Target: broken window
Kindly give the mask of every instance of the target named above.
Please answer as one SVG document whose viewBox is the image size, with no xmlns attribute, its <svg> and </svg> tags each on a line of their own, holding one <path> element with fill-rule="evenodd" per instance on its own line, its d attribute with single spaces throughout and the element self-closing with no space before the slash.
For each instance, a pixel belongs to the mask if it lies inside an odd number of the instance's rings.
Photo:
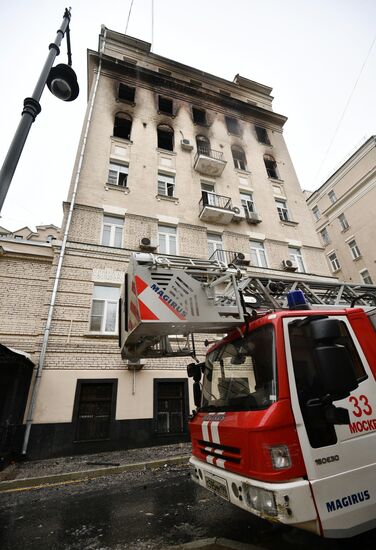
<svg viewBox="0 0 376 550">
<path fill-rule="evenodd" d="M 279 179 L 277 169 L 277 164 L 275 160 L 272 156 L 268 155 L 265 155 L 264 158 L 265 167 L 269 178 L 278 179 Z"/>
<path fill-rule="evenodd" d="M 118 95 L 118 99 L 134 103 L 135 97 L 135 88 L 120 83 L 119 86 Z"/>
<path fill-rule="evenodd" d="M 206 156 L 210 156 L 210 142 L 208 138 L 202 135 L 197 135 L 196 138 L 197 151 L 198 153 Z"/>
<path fill-rule="evenodd" d="M 238 135 L 240 134 L 240 130 L 239 123 L 237 119 L 231 117 L 225 116 L 225 120 L 227 129 L 229 133 L 233 134 Z"/>
<path fill-rule="evenodd" d="M 258 141 L 259 142 L 268 145 L 270 145 L 270 142 L 267 131 L 266 129 L 261 127 L 255 126 L 256 133 Z"/>
<path fill-rule="evenodd" d="M 207 124 L 206 117 L 206 112 L 205 110 L 193 107 L 192 108 L 193 122 L 196 124 L 206 125 Z"/>
<path fill-rule="evenodd" d="M 113 135 L 115 137 L 119 137 L 125 139 L 130 140 L 130 137 L 132 125 L 132 120 L 131 116 L 126 113 L 119 112 L 115 116 Z"/>
<path fill-rule="evenodd" d="M 158 110 L 163 113 L 171 115 L 173 115 L 173 102 L 171 99 L 163 97 L 164 96 L 158 96 Z"/>
<path fill-rule="evenodd" d="M 170 126 L 166 125 L 159 125 L 157 129 L 158 143 L 158 148 L 173 151 L 174 146 L 173 141 L 174 143 L 174 134 L 173 130 Z"/>
<path fill-rule="evenodd" d="M 245 152 L 244 151 L 241 146 L 232 146 L 231 151 L 232 149 L 232 154 L 235 168 L 241 170 L 245 170 L 247 169 Z"/>
</svg>

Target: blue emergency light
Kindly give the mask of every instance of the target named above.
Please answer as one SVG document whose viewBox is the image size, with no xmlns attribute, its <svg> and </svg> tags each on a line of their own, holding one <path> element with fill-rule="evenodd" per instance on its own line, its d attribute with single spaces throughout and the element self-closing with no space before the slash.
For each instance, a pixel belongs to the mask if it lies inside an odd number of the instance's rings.
<svg viewBox="0 0 376 550">
<path fill-rule="evenodd" d="M 300 290 L 292 290 L 294 291 L 289 291 L 287 295 L 288 305 L 290 310 L 303 310 L 310 309 L 310 305 L 307 302 L 304 293 Z"/>
</svg>

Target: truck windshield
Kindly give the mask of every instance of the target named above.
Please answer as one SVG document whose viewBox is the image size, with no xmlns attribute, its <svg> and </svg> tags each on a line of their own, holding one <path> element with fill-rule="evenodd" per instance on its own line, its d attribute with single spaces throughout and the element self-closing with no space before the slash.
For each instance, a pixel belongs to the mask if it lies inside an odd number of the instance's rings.
<svg viewBox="0 0 376 550">
<path fill-rule="evenodd" d="M 237 339 L 230 343 L 224 344 L 208 354 L 205 366 L 202 393 L 202 406 L 200 410 L 217 411 L 243 411 L 264 409 L 277 399 L 277 390 L 275 360 L 274 332 L 273 325 L 269 324 L 259 328 L 251 332 L 244 338 Z"/>
</svg>

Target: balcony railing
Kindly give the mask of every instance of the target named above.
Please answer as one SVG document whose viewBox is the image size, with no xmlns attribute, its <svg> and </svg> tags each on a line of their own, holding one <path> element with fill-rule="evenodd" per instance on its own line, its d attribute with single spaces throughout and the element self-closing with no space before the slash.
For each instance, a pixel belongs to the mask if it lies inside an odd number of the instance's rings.
<svg viewBox="0 0 376 550">
<path fill-rule="evenodd" d="M 221 175 L 226 165 L 226 162 L 223 157 L 223 152 L 213 150 L 209 147 L 199 146 L 194 161 L 194 169 L 201 173 L 212 176 L 216 177 Z"/>
<path fill-rule="evenodd" d="M 202 213 L 204 207 L 208 207 L 219 208 L 227 210 L 232 210 L 232 205 L 231 198 L 224 196 L 218 195 L 209 191 L 202 191 L 202 197 L 200 201 L 200 213 Z"/>
<path fill-rule="evenodd" d="M 221 152 L 213 150 L 209 147 L 204 147 L 200 146 L 197 151 L 197 152 L 195 156 L 195 164 L 200 155 L 216 160 L 223 161 L 223 152 Z"/>
<path fill-rule="evenodd" d="M 230 265 L 241 266 L 249 265 L 250 261 L 246 259 L 246 255 L 240 252 L 216 249 L 209 259 L 211 261 L 218 261 L 225 264 L 226 266 Z"/>
</svg>

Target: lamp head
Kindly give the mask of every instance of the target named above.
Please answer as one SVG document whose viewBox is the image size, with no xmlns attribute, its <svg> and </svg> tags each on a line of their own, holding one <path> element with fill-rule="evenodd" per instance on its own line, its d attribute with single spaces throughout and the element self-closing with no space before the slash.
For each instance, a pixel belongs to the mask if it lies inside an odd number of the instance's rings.
<svg viewBox="0 0 376 550">
<path fill-rule="evenodd" d="M 47 85 L 52 94 L 64 101 L 72 101 L 76 99 L 79 93 L 79 86 L 77 81 L 77 77 L 73 69 L 69 65 L 63 64 L 58 64 L 50 70 L 47 80 Z"/>
</svg>

